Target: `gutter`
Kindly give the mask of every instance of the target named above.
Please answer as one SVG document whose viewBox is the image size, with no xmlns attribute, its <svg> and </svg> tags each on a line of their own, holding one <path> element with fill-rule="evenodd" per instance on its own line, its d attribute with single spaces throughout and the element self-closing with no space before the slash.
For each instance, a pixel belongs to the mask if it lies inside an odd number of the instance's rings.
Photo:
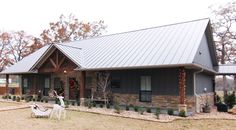
<svg viewBox="0 0 236 130">
<path fill-rule="evenodd" d="M 193 74 L 194 78 L 193 76 L 194 84 L 194 89 L 195 103 L 195 111 L 198 113 L 200 113 L 200 108 L 198 111 L 199 106 L 200 107 L 198 103 L 198 99 L 197 96 L 199 96 L 196 92 L 196 75 L 202 72 L 203 72 L 204 69 L 202 68 L 201 70 L 194 72 L 194 76 Z"/>
</svg>

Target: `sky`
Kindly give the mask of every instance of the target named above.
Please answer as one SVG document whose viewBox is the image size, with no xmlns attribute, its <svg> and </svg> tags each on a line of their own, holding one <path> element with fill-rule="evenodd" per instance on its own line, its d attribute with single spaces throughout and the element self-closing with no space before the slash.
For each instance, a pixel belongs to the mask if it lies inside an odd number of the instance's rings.
<svg viewBox="0 0 236 130">
<path fill-rule="evenodd" d="M 5 31 L 18 31 L 23 30 L 32 35 L 38 37 L 43 30 L 49 28 L 49 22 L 56 22 L 61 14 L 68 16 L 73 13 L 79 20 L 84 21 L 95 21 L 104 20 L 107 27 L 105 34 L 110 34 L 145 28 L 153 27 L 168 24 L 192 20 L 209 17 L 211 16 L 210 10 L 208 7 L 212 5 L 217 5 L 224 4 L 233 0 L 2 0 L 0 10 L 0 30 Z"/>
</svg>

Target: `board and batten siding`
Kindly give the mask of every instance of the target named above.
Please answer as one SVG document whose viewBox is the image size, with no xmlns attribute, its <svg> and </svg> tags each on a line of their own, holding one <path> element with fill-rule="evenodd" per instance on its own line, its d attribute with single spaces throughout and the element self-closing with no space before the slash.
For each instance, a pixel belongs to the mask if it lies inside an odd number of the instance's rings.
<svg viewBox="0 0 236 130">
<path fill-rule="evenodd" d="M 179 75 L 179 69 L 177 68 L 163 68 L 159 69 L 149 69 L 129 70 L 122 70 L 112 71 L 111 73 L 111 77 L 119 77 L 120 79 L 120 88 L 112 88 L 113 93 L 130 94 L 139 94 L 140 88 L 140 77 L 143 76 L 151 76 L 151 83 L 152 95 L 179 95 L 178 79 Z M 193 73 L 191 70 L 187 70 L 186 73 L 186 95 L 193 95 Z"/>
<path fill-rule="evenodd" d="M 208 89 L 207 90 L 207 92 L 213 92 L 213 82 L 214 76 L 206 74 L 207 73 L 199 73 L 201 74 L 196 74 L 195 81 L 196 79 L 196 92 L 197 94 L 201 94 L 204 93 L 204 88 Z"/>
<path fill-rule="evenodd" d="M 213 69 L 213 65 L 212 58 L 210 54 L 210 53 L 207 40 L 206 35 L 204 35 L 201 41 L 201 43 L 196 54 L 194 59 L 194 63 L 198 64 L 210 69 Z"/>
</svg>

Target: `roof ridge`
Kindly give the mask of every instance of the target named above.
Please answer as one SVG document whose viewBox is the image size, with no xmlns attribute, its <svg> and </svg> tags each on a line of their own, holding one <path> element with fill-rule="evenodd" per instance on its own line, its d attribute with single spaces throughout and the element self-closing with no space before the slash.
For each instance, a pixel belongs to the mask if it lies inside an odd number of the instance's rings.
<svg viewBox="0 0 236 130">
<path fill-rule="evenodd" d="M 57 44 L 54 45 L 58 45 L 59 44 L 59 45 L 68 47 L 81 50 L 83 49 L 78 47 L 67 45 L 66 44 L 66 43 L 61 44 L 63 43 L 57 43 Z"/>
<path fill-rule="evenodd" d="M 105 37 L 116 35 L 129 33 L 134 32 L 136 32 L 146 30 L 158 28 L 169 26 L 171 26 L 181 24 L 193 22 L 197 21 L 206 20 L 206 19 L 210 20 L 210 18 L 199 18 L 201 19 L 190 20 L 182 22 L 178 22 L 174 23 L 161 25 L 157 26 L 144 28 L 140 29 L 132 30 L 123 32 L 110 34 L 106 35 L 103 35 L 95 37 L 90 37 L 85 39 L 77 40 L 69 42 L 65 42 L 68 43 L 72 43 L 82 41 L 94 39 Z"/>
</svg>

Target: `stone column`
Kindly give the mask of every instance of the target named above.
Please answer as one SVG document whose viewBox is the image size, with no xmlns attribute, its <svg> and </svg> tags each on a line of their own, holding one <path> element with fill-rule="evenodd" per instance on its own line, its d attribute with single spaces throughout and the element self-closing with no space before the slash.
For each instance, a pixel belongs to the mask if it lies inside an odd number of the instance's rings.
<svg viewBox="0 0 236 130">
<path fill-rule="evenodd" d="M 179 111 L 183 110 L 187 112 L 186 97 L 185 91 L 186 87 L 186 73 L 184 67 L 181 67 L 179 70 Z"/>
<path fill-rule="evenodd" d="M 80 93 L 80 105 L 83 106 L 84 106 L 85 98 L 85 86 L 86 72 L 85 71 L 81 71 L 80 74 L 80 82 L 78 83 L 80 83 L 79 87 Z"/>
<path fill-rule="evenodd" d="M 6 90 L 6 95 L 10 94 L 9 93 L 9 76 L 10 75 L 6 74 L 6 82 L 5 86 Z"/>
</svg>

